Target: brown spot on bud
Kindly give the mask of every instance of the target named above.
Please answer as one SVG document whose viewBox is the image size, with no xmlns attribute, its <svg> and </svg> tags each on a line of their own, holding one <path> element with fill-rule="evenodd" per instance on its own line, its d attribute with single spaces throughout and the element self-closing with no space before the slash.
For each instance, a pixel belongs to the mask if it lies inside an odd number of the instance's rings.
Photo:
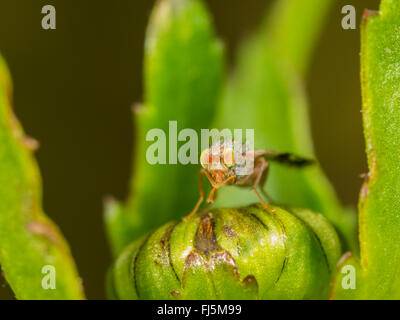
<svg viewBox="0 0 400 320">
<path fill-rule="evenodd" d="M 214 252 L 221 251 L 222 249 L 218 244 L 214 230 L 214 221 L 211 214 L 207 214 L 202 217 L 196 234 L 195 243 L 195 247 L 198 252 L 204 254 L 208 258 Z"/>
<path fill-rule="evenodd" d="M 233 272 L 236 277 L 240 277 L 237 269 L 237 265 L 234 259 L 229 252 L 225 251 L 223 252 L 215 253 L 212 257 L 210 263 L 210 269 L 214 269 L 217 265 L 221 265 L 223 264 L 231 266 L 233 268 Z"/>
<path fill-rule="evenodd" d="M 181 294 L 180 291 L 171 291 L 170 294 L 175 297 L 180 295 Z"/>
<path fill-rule="evenodd" d="M 232 238 L 237 236 L 237 233 L 234 231 L 233 231 L 231 227 L 227 225 L 224 225 L 222 229 L 223 229 L 224 233 L 229 237 Z"/>
<path fill-rule="evenodd" d="M 257 282 L 255 277 L 253 275 L 249 275 L 243 280 L 243 284 L 251 286 L 255 285 L 256 286 L 257 286 Z"/>
</svg>

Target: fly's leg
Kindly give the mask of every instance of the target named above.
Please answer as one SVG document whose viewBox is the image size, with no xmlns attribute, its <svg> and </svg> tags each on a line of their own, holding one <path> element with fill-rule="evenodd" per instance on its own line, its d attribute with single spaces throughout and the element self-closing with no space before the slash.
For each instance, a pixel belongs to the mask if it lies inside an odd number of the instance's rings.
<svg viewBox="0 0 400 320">
<path fill-rule="evenodd" d="M 273 201 L 271 198 L 264 189 L 264 187 L 260 182 L 259 187 L 260 185 L 259 191 L 260 189 L 261 193 L 264 197 L 265 198 L 270 202 L 274 202 Z"/>
<path fill-rule="evenodd" d="M 213 187 L 214 188 L 217 186 L 210 175 L 209 175 L 207 171 L 203 169 L 201 169 L 199 173 L 199 183 L 200 197 L 193 210 L 186 216 L 185 216 L 183 220 L 185 221 L 190 218 L 193 214 L 195 214 L 200 206 L 204 199 L 204 187 L 202 177 L 203 174 L 206 175 L 206 176 Z"/>
<path fill-rule="evenodd" d="M 257 188 L 260 184 L 261 189 L 264 195 L 265 192 L 263 188 L 264 185 L 268 174 L 269 168 L 269 164 L 264 158 L 260 158 L 257 165 L 256 166 L 255 170 L 256 178 L 253 185 L 253 190 L 263 206 L 267 209 L 273 212 L 276 210 L 267 204 L 265 202 L 260 195 L 257 190 Z"/>
<path fill-rule="evenodd" d="M 237 178 L 236 175 L 233 175 L 230 177 L 218 184 L 213 186 L 213 188 L 210 193 L 207 199 L 208 204 L 209 203 L 213 203 L 214 201 L 214 195 L 217 190 L 224 185 L 229 182 L 236 179 Z"/>
<path fill-rule="evenodd" d="M 268 177 L 269 173 L 270 166 L 268 162 L 266 162 L 266 168 L 265 168 L 259 183 L 259 189 L 264 197 L 265 198 L 270 202 L 274 202 L 273 201 L 270 196 L 269 196 L 265 190 L 265 184 Z M 264 159 L 263 159 L 264 161 L 266 160 Z"/>
<path fill-rule="evenodd" d="M 216 193 L 217 189 L 215 188 L 213 188 L 210 193 L 208 197 L 207 198 L 207 202 L 209 203 L 213 203 L 214 201 L 214 194 Z"/>
</svg>

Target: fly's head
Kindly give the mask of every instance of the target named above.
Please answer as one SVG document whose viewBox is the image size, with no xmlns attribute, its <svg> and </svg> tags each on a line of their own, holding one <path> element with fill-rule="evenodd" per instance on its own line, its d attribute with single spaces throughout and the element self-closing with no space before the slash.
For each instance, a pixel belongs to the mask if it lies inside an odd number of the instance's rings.
<svg viewBox="0 0 400 320">
<path fill-rule="evenodd" d="M 215 144 L 209 148 L 203 151 L 200 158 L 200 162 L 203 168 L 208 171 L 216 183 L 220 183 L 227 179 L 233 175 L 237 175 L 237 168 L 241 166 L 241 160 L 245 151 L 242 144 L 234 141 L 222 141 Z"/>
</svg>

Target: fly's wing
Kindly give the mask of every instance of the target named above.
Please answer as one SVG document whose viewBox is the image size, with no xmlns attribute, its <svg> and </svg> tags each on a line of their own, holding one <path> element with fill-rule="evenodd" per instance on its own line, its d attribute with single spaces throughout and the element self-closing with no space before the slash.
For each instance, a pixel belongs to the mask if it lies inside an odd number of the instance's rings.
<svg viewBox="0 0 400 320">
<path fill-rule="evenodd" d="M 280 163 L 284 165 L 296 167 L 300 167 L 298 168 L 309 166 L 314 164 L 315 160 L 310 159 L 301 157 L 291 153 L 284 153 L 268 150 L 264 149 L 266 150 L 256 150 L 254 154 L 256 159 L 257 158 L 262 157 L 268 161 L 272 161 Z"/>
</svg>

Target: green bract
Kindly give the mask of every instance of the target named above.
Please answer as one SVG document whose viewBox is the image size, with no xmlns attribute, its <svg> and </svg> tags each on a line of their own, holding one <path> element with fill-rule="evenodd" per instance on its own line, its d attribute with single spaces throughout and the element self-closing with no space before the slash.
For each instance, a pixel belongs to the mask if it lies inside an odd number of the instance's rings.
<svg viewBox="0 0 400 320">
<path fill-rule="evenodd" d="M 39 169 L 33 156 L 33 151 L 36 146 L 35 141 L 27 136 L 15 115 L 12 106 L 12 84 L 8 69 L 2 57 L 0 55 L 0 262 L 3 275 L 18 299 L 83 299 L 84 295 L 79 276 L 67 243 L 58 228 L 44 213 L 42 207 L 42 198 L 41 181 Z M 48 265 L 57 271 L 57 284 L 55 290 L 45 290 L 42 283 L 44 276 L 43 272 Z"/>
<path fill-rule="evenodd" d="M 236 209 L 217 209 L 193 216 L 186 221 L 171 222 L 128 246 L 115 263 L 109 278 L 114 297 L 121 299 L 319 299 L 327 297 L 327 290 L 335 264 L 341 253 L 338 235 L 323 216 L 306 210 L 293 209 L 291 212 L 277 207 L 273 213 L 266 210 L 260 205 L 254 205 L 249 207 Z"/>
<path fill-rule="evenodd" d="M 362 31 L 361 77 L 362 83 L 364 132 L 366 143 L 366 151 L 368 159 L 369 171 L 360 194 L 359 209 L 359 225 L 360 257 L 347 255 L 342 260 L 337 273 L 335 285 L 332 292 L 332 298 L 339 299 L 400 299 L 400 279 L 399 275 L 400 263 L 400 221 L 399 217 L 400 207 L 400 134 L 399 130 L 400 122 L 400 0 L 385 0 L 381 2 L 380 11 L 375 13 L 367 11 L 364 16 Z M 345 282 L 346 268 L 353 267 L 356 280 L 355 290 L 344 290 L 342 282 Z"/>
</svg>

